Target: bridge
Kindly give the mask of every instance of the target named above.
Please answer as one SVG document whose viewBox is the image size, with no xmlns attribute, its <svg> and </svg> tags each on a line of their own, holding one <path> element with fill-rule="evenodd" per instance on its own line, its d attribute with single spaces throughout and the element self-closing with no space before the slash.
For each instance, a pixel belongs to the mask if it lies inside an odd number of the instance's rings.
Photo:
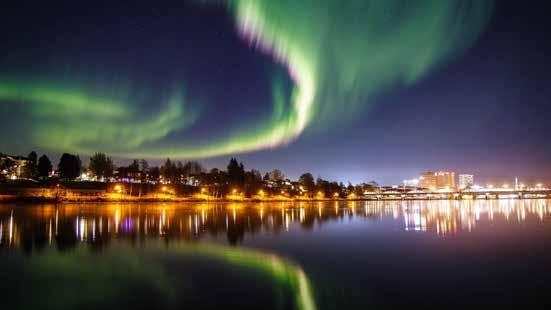
<svg viewBox="0 0 551 310">
<path fill-rule="evenodd" d="M 444 200 L 481 199 L 551 199 L 551 189 L 479 189 L 457 190 L 425 191 L 427 190 L 412 190 L 397 188 L 383 191 L 366 192 L 361 195 L 361 199 L 372 200 Z"/>
</svg>

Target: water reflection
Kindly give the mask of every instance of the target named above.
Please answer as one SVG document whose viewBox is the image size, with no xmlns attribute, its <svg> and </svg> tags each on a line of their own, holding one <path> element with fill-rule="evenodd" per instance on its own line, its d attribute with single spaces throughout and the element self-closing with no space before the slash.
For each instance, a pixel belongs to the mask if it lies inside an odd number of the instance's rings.
<svg viewBox="0 0 551 310">
<path fill-rule="evenodd" d="M 74 247 L 80 243 L 85 243 L 96 249 L 104 248 L 113 238 L 125 238 L 134 244 L 142 242 L 149 238 L 162 239 L 167 242 L 178 239 L 189 240 L 204 238 L 226 236 L 228 243 L 234 245 L 240 243 L 246 235 L 261 233 L 274 234 L 285 233 L 292 229 L 311 230 L 326 223 L 337 222 L 344 224 L 361 220 L 380 221 L 387 219 L 396 221 L 404 231 L 420 231 L 444 236 L 472 232 L 480 224 L 492 224 L 496 227 L 501 223 L 543 222 L 551 216 L 551 205 L 548 200 L 506 200 L 486 201 L 470 201 L 342 202 L 260 203 L 242 204 L 238 203 L 220 204 L 87 204 L 38 205 L 0 205 L 0 248 L 20 248 L 29 253 L 43 248 L 47 245 L 54 245 L 60 250 Z"/>
<path fill-rule="evenodd" d="M 450 299 L 459 310 L 477 304 L 508 305 L 510 300 L 495 296 L 521 296 L 514 300 L 521 306 L 531 300 L 546 301 L 549 281 L 549 221 L 551 217 L 551 200 L 403 201 L 270 203 L 172 204 L 114 204 L 0 205 L 0 273 L 5 281 L 0 281 L 0 295 L 10 308 L 36 309 L 48 303 L 53 310 L 66 306 L 65 296 L 72 296 L 74 309 L 87 305 L 117 309 L 131 305 L 134 309 L 198 307 L 203 308 L 221 308 L 234 301 L 237 306 L 247 304 L 250 308 L 353 309 L 379 308 L 393 309 L 409 305 L 437 305 L 441 308 L 450 308 Z M 246 246 L 230 247 L 224 244 L 242 244 Z M 93 293 L 98 287 L 105 291 Z M 210 301 L 211 307 L 201 307 Z M 479 297 L 464 298 L 465 294 Z"/>
</svg>

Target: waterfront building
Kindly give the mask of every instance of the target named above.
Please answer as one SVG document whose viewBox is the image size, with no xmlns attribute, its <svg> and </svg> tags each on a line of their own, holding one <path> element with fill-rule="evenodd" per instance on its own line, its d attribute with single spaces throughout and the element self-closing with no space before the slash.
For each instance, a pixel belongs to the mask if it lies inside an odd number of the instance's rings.
<svg viewBox="0 0 551 310">
<path fill-rule="evenodd" d="M 419 179 L 411 179 L 407 180 L 403 180 L 403 183 L 405 187 L 414 187 L 414 188 L 419 186 Z"/>
<path fill-rule="evenodd" d="M 20 156 L 12 156 L 8 155 L 0 154 L 0 174 L 4 175 L 4 177 L 14 179 L 23 177 L 25 170 L 25 168 L 30 162 L 28 158 Z"/>
<path fill-rule="evenodd" d="M 436 190 L 437 187 L 436 176 L 434 172 L 426 171 L 428 172 L 423 172 L 419 177 L 419 187 L 426 189 L 432 190 Z"/>
<path fill-rule="evenodd" d="M 459 182 L 459 189 L 464 189 L 472 187 L 474 184 L 474 175 L 470 174 L 459 174 L 458 178 Z"/>
<path fill-rule="evenodd" d="M 438 189 L 442 189 L 447 190 L 456 188 L 455 178 L 455 174 L 454 172 L 444 171 L 439 171 L 435 173 L 436 181 L 436 188 Z"/>
<path fill-rule="evenodd" d="M 431 190 L 446 190 L 455 189 L 456 185 L 455 180 L 455 173 L 447 171 L 440 171 L 434 172 L 429 171 L 421 173 L 419 180 L 419 187 Z"/>
</svg>

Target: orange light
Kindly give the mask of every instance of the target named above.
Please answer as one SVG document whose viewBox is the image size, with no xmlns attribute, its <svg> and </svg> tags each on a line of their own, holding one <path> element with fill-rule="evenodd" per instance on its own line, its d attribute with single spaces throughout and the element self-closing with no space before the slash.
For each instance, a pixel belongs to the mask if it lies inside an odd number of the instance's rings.
<svg viewBox="0 0 551 310">
<path fill-rule="evenodd" d="M 263 190 L 261 190 L 257 193 L 261 196 L 265 195 L 264 194 Z"/>
</svg>

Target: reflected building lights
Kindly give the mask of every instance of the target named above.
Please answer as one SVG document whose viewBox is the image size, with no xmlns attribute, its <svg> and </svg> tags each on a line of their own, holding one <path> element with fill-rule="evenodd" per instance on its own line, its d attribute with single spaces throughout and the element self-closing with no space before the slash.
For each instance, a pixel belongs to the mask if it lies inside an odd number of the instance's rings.
<svg viewBox="0 0 551 310">
<path fill-rule="evenodd" d="M 49 225 L 48 232 L 48 243 L 51 244 L 52 242 L 52 220 L 50 219 L 49 223 L 48 227 Z M 0 236 L 0 241 L 1 239 L 1 234 Z"/>
<path fill-rule="evenodd" d="M 9 224 L 9 245 L 11 245 L 13 240 L 13 210 L 12 210 L 10 215 Z"/>
<path fill-rule="evenodd" d="M 168 206 L 144 208 L 140 209 L 132 206 L 99 207 L 81 206 L 63 206 L 53 207 L 47 212 L 33 212 L 33 207 L 13 210 L 7 207 L 0 206 L 0 246 L 18 246 L 22 236 L 44 235 L 44 243 L 53 245 L 66 239 L 55 236 L 72 234 L 78 242 L 87 243 L 105 242 L 112 237 L 125 237 L 132 238 L 136 236 L 182 238 L 201 238 L 207 235 L 227 235 L 230 241 L 242 240 L 242 235 L 258 233 L 268 234 L 291 231 L 291 225 L 304 229 L 320 229 L 312 224 L 336 221 L 343 222 L 368 220 L 372 225 L 387 219 L 398 221 L 403 230 L 408 232 L 431 233 L 441 236 L 477 231 L 478 226 L 492 224 L 492 229 L 499 229 L 500 225 L 515 225 L 521 223 L 543 223 L 551 218 L 551 200 L 478 201 L 469 201 L 339 202 L 304 202 L 300 204 L 285 203 L 269 204 L 206 204 L 191 208 L 180 208 Z M 29 226 L 29 221 L 37 223 Z M 115 225 L 113 230 L 111 224 Z"/>
</svg>

